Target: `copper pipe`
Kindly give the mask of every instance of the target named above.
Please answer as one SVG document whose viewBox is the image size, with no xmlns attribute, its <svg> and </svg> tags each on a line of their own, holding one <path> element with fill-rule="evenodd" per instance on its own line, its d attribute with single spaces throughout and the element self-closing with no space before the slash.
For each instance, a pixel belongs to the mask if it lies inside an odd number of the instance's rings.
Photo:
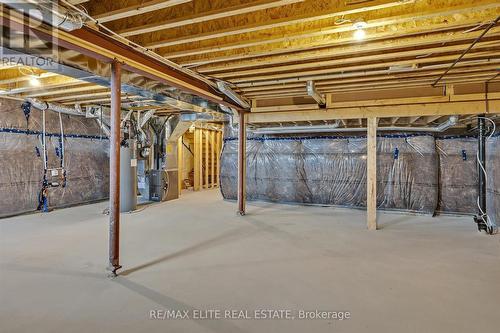
<svg viewBox="0 0 500 333">
<path fill-rule="evenodd" d="M 246 133 L 245 114 L 242 110 L 239 113 L 239 121 L 238 144 L 238 212 L 236 212 L 240 215 L 245 215 L 246 188 Z"/>
<path fill-rule="evenodd" d="M 120 202 L 120 138 L 121 104 L 121 64 L 115 60 L 111 65 L 111 98 L 110 151 L 110 198 L 109 221 L 109 265 L 108 269 L 112 272 L 113 276 L 116 276 L 116 271 L 122 267 L 119 264 L 119 240 L 120 218 L 119 214 Z"/>
</svg>

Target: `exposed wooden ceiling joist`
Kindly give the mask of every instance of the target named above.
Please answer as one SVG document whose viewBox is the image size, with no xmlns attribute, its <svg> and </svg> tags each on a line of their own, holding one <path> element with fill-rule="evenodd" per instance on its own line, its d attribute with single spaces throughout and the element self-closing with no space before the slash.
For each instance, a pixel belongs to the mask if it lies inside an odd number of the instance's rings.
<svg viewBox="0 0 500 333">
<path fill-rule="evenodd" d="M 396 12 L 392 9 L 386 13 L 382 10 L 365 13 L 363 20 L 366 20 L 366 29 L 373 29 L 378 27 L 430 19 L 438 17 L 450 16 L 464 14 L 469 15 L 473 11 L 491 10 L 500 7 L 498 2 L 490 0 L 480 0 L 472 4 L 457 6 L 452 6 L 439 2 L 440 6 L 436 4 L 432 6 L 434 8 L 420 8 L 409 13 L 402 7 Z M 270 31 L 264 35 L 257 35 L 253 39 L 248 35 L 244 36 L 243 41 L 239 44 L 239 48 L 273 43 L 320 36 L 357 30 L 352 23 L 344 24 L 332 27 L 332 23 L 328 20 L 321 25 L 316 22 L 317 27 L 312 29 L 303 28 L 296 31 Z M 269 23 L 268 25 L 256 24 L 250 26 L 242 27 L 237 26 L 219 31 L 210 31 L 201 33 L 197 35 L 188 35 L 172 39 L 152 41 L 151 42 L 143 41 L 148 48 L 160 48 L 218 38 L 251 33 L 262 30 L 280 28 L 285 23 L 290 24 L 290 19 L 280 23 Z M 168 55 L 172 53 L 177 55 L 174 50 L 162 49 L 159 53 Z M 304 23 L 304 20 L 298 20 L 294 23 Z M 214 40 L 214 46 L 221 43 Z M 315 21 L 322 20 L 321 15 Z M 228 44 L 225 40 L 223 44 Z"/>
<path fill-rule="evenodd" d="M 352 35 L 354 28 L 351 24 L 345 26 L 333 27 L 331 22 L 326 22 L 325 26 L 321 26 L 312 30 L 306 27 L 296 28 L 292 31 L 270 31 L 264 35 L 242 35 L 232 39 L 215 39 L 206 43 L 194 43 L 187 47 L 173 47 L 158 49 L 159 53 L 171 59 L 179 59 L 183 64 L 188 60 L 200 60 L 219 56 L 223 51 L 225 56 L 232 54 L 247 53 L 256 50 L 261 51 L 261 55 L 267 55 L 266 50 L 271 51 L 278 49 L 283 52 L 314 47 L 355 42 Z M 498 15 L 498 2 L 490 3 L 477 7 L 473 5 L 461 6 L 452 10 L 444 5 L 441 9 L 432 10 L 425 7 L 423 11 L 409 13 L 402 11 L 400 15 L 387 16 L 382 13 L 376 12 L 378 19 L 374 21 L 374 27 L 365 29 L 367 33 L 365 41 L 402 36 L 410 34 L 447 30 L 463 26 L 464 30 L 485 20 L 495 19 Z M 479 9 L 492 6 L 497 7 L 484 10 Z M 450 16 L 450 12 L 456 13 Z"/>
<path fill-rule="evenodd" d="M 270 8 L 282 6 L 304 1 L 305 0 L 261 0 L 253 2 L 237 5 L 232 7 L 219 9 L 208 12 L 204 12 L 184 17 L 177 18 L 166 21 L 147 24 L 139 24 L 138 26 L 118 31 L 119 34 L 126 37 L 148 33 L 172 28 L 176 28 L 192 24 L 199 23 L 231 16 L 239 15 Z"/>
<path fill-rule="evenodd" d="M 371 53 L 375 53 L 386 54 L 392 51 L 414 49 L 421 49 L 427 47 L 432 47 L 438 45 L 445 47 L 450 44 L 469 43 L 479 36 L 481 31 L 466 32 L 456 31 L 446 31 L 434 33 L 426 33 L 415 35 L 404 35 L 378 41 L 368 41 L 361 43 L 352 43 L 345 45 L 321 47 L 282 54 L 254 56 L 246 58 L 232 60 L 226 59 L 220 63 L 216 57 L 211 63 L 197 66 L 196 70 L 201 73 L 206 74 L 236 69 L 275 65 L 277 64 L 282 65 L 293 62 L 306 61 L 320 61 L 325 58 L 338 57 L 351 57 Z M 496 27 L 491 30 L 485 40 L 492 36 L 499 37 L 500 27 Z"/>
<path fill-rule="evenodd" d="M 369 81 L 374 82 L 380 82 L 393 79 L 402 79 L 400 80 L 426 77 L 431 78 L 435 78 L 443 72 L 439 67 L 432 70 L 417 70 L 405 73 L 391 73 L 388 71 L 377 71 L 377 73 L 368 73 L 372 75 L 363 75 L 363 73 L 358 73 L 358 76 L 343 77 L 341 73 L 336 79 L 329 80 L 317 81 L 316 86 L 318 90 L 323 91 L 324 86 L 346 83 L 360 83 Z M 462 64 L 452 69 L 448 74 L 461 74 L 465 76 L 471 74 L 479 72 L 494 72 L 500 70 L 500 58 L 499 60 L 490 64 L 471 66 L 466 66 L 466 64 Z M 285 92 L 290 89 L 297 88 L 305 89 L 305 83 L 292 83 L 284 85 L 278 85 L 250 87 L 240 88 L 239 91 L 247 94 L 262 92 L 274 91 L 278 92 Z M 449 64 L 445 64 L 440 66 L 441 69 L 449 66 Z"/>
<path fill-rule="evenodd" d="M 286 73 L 262 75 L 257 76 L 232 79 L 231 82 L 236 83 L 238 87 L 261 86 L 276 84 L 281 84 L 295 82 L 304 82 L 310 80 L 316 81 L 318 80 L 333 79 L 335 75 L 351 72 L 368 71 L 379 69 L 386 70 L 390 67 L 407 65 L 412 66 L 417 64 L 419 69 L 426 64 L 448 63 L 453 61 L 457 58 L 457 54 L 448 55 L 425 58 L 406 60 L 397 60 L 385 62 L 376 62 L 368 64 L 344 66 L 335 68 L 304 71 L 297 73 Z M 488 59 L 500 59 L 499 49 L 489 51 L 481 51 L 469 53 L 464 57 L 464 61 L 473 60 L 481 61 L 482 60 L 488 61 Z"/>
<path fill-rule="evenodd" d="M 191 0 L 153 0 L 144 2 L 138 5 L 133 5 L 114 10 L 109 12 L 93 16 L 101 23 L 103 23 L 111 21 L 125 18 L 142 14 L 174 6 L 193 1 Z"/>
<path fill-rule="evenodd" d="M 273 65 L 272 68 L 268 67 L 238 71 L 233 70 L 221 73 L 211 74 L 212 77 L 225 79 L 236 78 L 252 75 L 262 74 L 266 74 L 273 70 L 274 73 L 281 72 L 295 71 L 295 73 L 300 70 L 304 71 L 308 69 L 324 67 L 332 67 L 350 64 L 372 62 L 381 62 L 387 60 L 395 59 L 412 58 L 416 59 L 417 64 L 419 59 L 427 58 L 437 54 L 450 53 L 461 53 L 471 42 L 449 46 L 440 46 L 428 48 L 421 48 L 413 50 L 407 50 L 394 52 L 378 53 L 370 55 L 362 56 L 351 55 L 350 57 L 346 57 L 335 55 L 336 59 L 332 60 L 319 61 L 280 66 L 278 65 Z M 491 41 L 484 41 L 477 44 L 474 48 L 475 50 L 482 49 L 495 48 L 500 47 L 500 40 L 493 40 Z"/>
</svg>

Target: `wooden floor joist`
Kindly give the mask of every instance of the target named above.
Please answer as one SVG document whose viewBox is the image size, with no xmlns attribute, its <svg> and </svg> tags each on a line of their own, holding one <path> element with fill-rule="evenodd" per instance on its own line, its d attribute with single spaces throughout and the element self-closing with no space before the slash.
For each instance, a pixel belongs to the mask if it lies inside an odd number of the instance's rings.
<svg viewBox="0 0 500 333">
<path fill-rule="evenodd" d="M 119 34 L 126 37 L 138 35 L 174 28 L 200 23 L 223 18 L 231 16 L 240 15 L 266 9 L 304 1 L 305 0 L 261 0 L 258 1 L 237 5 L 233 7 L 227 7 L 207 12 L 203 12 L 162 22 L 158 22 L 146 24 L 140 24 L 137 26 L 118 31 Z"/>
<path fill-rule="evenodd" d="M 359 97 L 379 90 L 394 91 L 402 87 L 418 90 L 426 89 L 482 32 L 486 24 L 500 14 L 500 4 L 493 0 L 461 1 L 437 0 L 430 3 L 426 0 L 378 0 L 347 2 L 334 2 L 327 0 L 233 0 L 227 5 L 217 0 L 209 3 L 186 0 L 132 0 L 125 3 L 91 0 L 82 4 L 94 18 L 146 47 L 156 47 L 161 54 L 202 74 L 187 78 L 186 72 L 160 68 L 155 59 L 144 57 L 145 62 L 138 61 L 141 52 L 130 45 L 112 45 L 112 40 L 90 27 L 58 34 L 57 45 L 76 47 L 87 55 L 91 54 L 104 62 L 116 59 L 124 62 L 123 69 L 138 70 L 149 78 L 153 77 L 178 88 L 182 88 L 214 103 L 235 106 L 230 99 L 214 89 L 216 80 L 224 80 L 239 94 L 253 101 L 253 108 L 247 119 L 256 123 L 311 122 L 341 119 L 348 125 L 350 118 L 354 124 L 363 123 L 368 111 L 374 116 L 382 119 L 381 124 L 426 124 L 447 114 L 480 113 L 480 100 L 485 100 L 479 93 L 455 94 L 448 92 L 447 96 L 425 96 L 411 102 L 395 97 L 390 101 L 381 100 L 333 101 L 325 108 L 319 108 L 306 94 L 306 81 L 312 81 L 320 94 L 356 93 Z M 34 97 L 69 105 L 78 103 L 84 106 L 94 104 L 109 105 L 109 89 L 44 71 L 5 64 L 0 67 L 0 96 L 20 99 Z M 492 28 L 445 77 L 441 87 L 466 83 L 497 83 L 500 62 L 500 26 Z M 203 130 L 195 136 L 203 144 L 199 186 L 213 186 L 218 183 L 218 164 L 212 156 L 218 153 L 218 135 Z M 161 115 L 172 111 L 170 107 L 147 104 L 155 101 L 138 96 L 122 94 L 123 106 L 135 109 L 158 109 Z M 362 41 L 353 40 L 354 22 L 362 22 L 366 35 Z M 21 16 L 3 13 L 1 17 L 21 26 Z M 42 37 L 51 31 L 42 26 L 32 26 Z M 489 103 L 497 103 L 498 91 L 489 93 Z M 35 76 L 41 85 L 35 86 Z M 459 111 L 448 111 L 454 106 Z"/>
<path fill-rule="evenodd" d="M 350 43 L 345 45 L 335 46 L 327 46 L 289 51 L 277 49 L 269 54 L 251 54 L 242 56 L 238 59 L 232 59 L 228 57 L 212 57 L 208 64 L 196 65 L 196 70 L 205 74 L 217 72 L 222 72 L 230 70 L 263 66 L 284 65 L 295 62 L 302 61 L 320 61 L 333 57 L 355 57 L 359 55 L 372 54 L 386 54 L 392 52 L 404 50 L 417 50 L 432 47 L 438 45 L 446 46 L 450 44 L 463 43 L 465 44 L 470 43 L 481 34 L 481 31 L 472 31 L 468 33 L 463 33 L 463 30 L 447 30 L 447 31 L 423 33 L 415 35 L 396 35 L 395 38 L 373 41 L 367 41 L 363 43 Z M 491 30 L 487 37 L 491 37 L 497 35 L 497 41 L 500 28 L 496 27 Z M 180 61 L 181 64 L 188 66 L 194 63 Z"/>
<path fill-rule="evenodd" d="M 379 20 L 373 22 L 372 27 L 368 26 L 366 40 L 373 40 L 410 34 L 422 31 L 429 32 L 450 29 L 453 25 L 458 28 L 463 27 L 463 31 L 468 30 L 467 26 L 476 26 L 478 21 L 495 19 L 498 14 L 498 3 L 489 1 L 486 5 L 476 7 L 472 3 L 453 10 L 445 7 L 442 11 L 429 9 L 420 13 L 416 12 L 408 13 L 395 17 L 385 17 L 381 15 Z M 293 51 L 293 45 L 297 44 L 297 48 L 308 48 L 331 44 L 337 44 L 352 42 L 352 36 L 354 29 L 352 25 L 347 25 L 343 27 L 328 28 L 324 27 L 310 30 L 301 29 L 293 33 L 287 31 L 280 34 L 268 34 L 252 38 L 237 38 L 232 42 L 221 42 L 215 39 L 208 45 L 195 45 L 195 47 L 165 47 L 158 50 L 159 53 L 170 59 L 175 59 L 203 54 L 204 59 L 209 53 L 257 47 L 266 49 L 269 43 L 270 50 L 278 48 Z M 315 39 L 318 42 L 310 42 L 300 47 L 300 43 L 293 43 Z M 447 20 L 439 20 L 442 16 L 447 16 Z M 479 10 L 485 8 L 485 13 Z M 184 63 L 186 59 L 180 59 Z M 190 36 L 191 41 L 194 36 Z M 281 47 L 276 46 L 281 43 Z"/>
</svg>

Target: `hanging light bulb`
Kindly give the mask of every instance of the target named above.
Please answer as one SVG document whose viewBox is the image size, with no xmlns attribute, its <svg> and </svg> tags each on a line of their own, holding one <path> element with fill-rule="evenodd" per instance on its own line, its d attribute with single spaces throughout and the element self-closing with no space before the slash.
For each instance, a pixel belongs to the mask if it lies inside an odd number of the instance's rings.
<svg viewBox="0 0 500 333">
<path fill-rule="evenodd" d="M 365 28 L 367 27 L 367 23 L 362 19 L 360 19 L 355 22 L 354 21 L 353 27 L 356 29 L 353 36 L 356 40 L 360 41 L 364 39 L 366 35 L 366 33 L 364 29 Z"/>
<path fill-rule="evenodd" d="M 357 29 L 354 33 L 354 38 L 359 41 L 363 40 L 365 38 L 366 34 L 365 30 L 361 29 Z"/>
<path fill-rule="evenodd" d="M 31 77 L 29 81 L 32 86 L 40 86 L 40 82 L 38 78 L 36 77 Z"/>
</svg>

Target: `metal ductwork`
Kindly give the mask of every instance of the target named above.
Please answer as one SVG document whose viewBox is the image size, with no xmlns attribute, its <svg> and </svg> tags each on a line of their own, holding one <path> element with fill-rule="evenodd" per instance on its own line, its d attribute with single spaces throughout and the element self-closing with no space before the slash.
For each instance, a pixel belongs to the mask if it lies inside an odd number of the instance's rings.
<svg viewBox="0 0 500 333">
<path fill-rule="evenodd" d="M 317 91 L 314 81 L 307 81 L 306 90 L 307 90 L 307 94 L 315 100 L 320 106 L 324 106 L 326 105 L 326 101 L 324 96 Z"/>
<path fill-rule="evenodd" d="M 58 5 L 56 1 L 43 1 L 21 0 L 0 0 L 1 3 L 19 12 L 57 28 L 67 31 L 76 30 L 82 28 L 85 19 L 84 16 L 79 13 Z"/>
<path fill-rule="evenodd" d="M 241 96 L 232 90 L 226 83 L 221 81 L 217 81 L 217 86 L 220 91 L 232 100 L 237 103 L 242 107 L 246 109 L 250 109 L 250 105 L 248 101 L 247 101 Z"/>
<path fill-rule="evenodd" d="M 334 123 L 329 125 L 322 125 L 300 126 L 274 127 L 264 128 L 259 128 L 252 131 L 255 134 L 287 134 L 310 133 L 317 133 L 337 131 L 340 124 L 338 121 Z"/>
<path fill-rule="evenodd" d="M 331 125 L 303 126 L 275 127 L 259 128 L 252 131 L 255 134 L 282 134 L 305 133 L 317 133 L 340 132 L 367 132 L 367 127 L 345 128 L 339 128 L 339 121 Z M 394 126 L 386 127 L 378 127 L 377 130 L 380 131 L 414 132 L 442 132 L 454 126 L 458 123 L 458 116 L 450 116 L 448 120 L 435 127 L 398 127 Z"/>
<path fill-rule="evenodd" d="M 27 98 L 26 100 L 33 106 L 38 109 L 43 110 L 49 110 L 64 114 L 76 116 L 81 116 L 85 117 L 87 112 L 82 111 L 79 105 L 75 105 L 75 107 L 70 107 L 58 103 L 48 102 L 39 99 L 33 98 Z"/>
<path fill-rule="evenodd" d="M 168 119 L 166 126 L 166 136 L 167 144 L 171 143 L 176 145 L 179 138 L 191 127 L 194 122 L 194 120 L 183 118 L 182 115 L 176 115 Z"/>
</svg>

